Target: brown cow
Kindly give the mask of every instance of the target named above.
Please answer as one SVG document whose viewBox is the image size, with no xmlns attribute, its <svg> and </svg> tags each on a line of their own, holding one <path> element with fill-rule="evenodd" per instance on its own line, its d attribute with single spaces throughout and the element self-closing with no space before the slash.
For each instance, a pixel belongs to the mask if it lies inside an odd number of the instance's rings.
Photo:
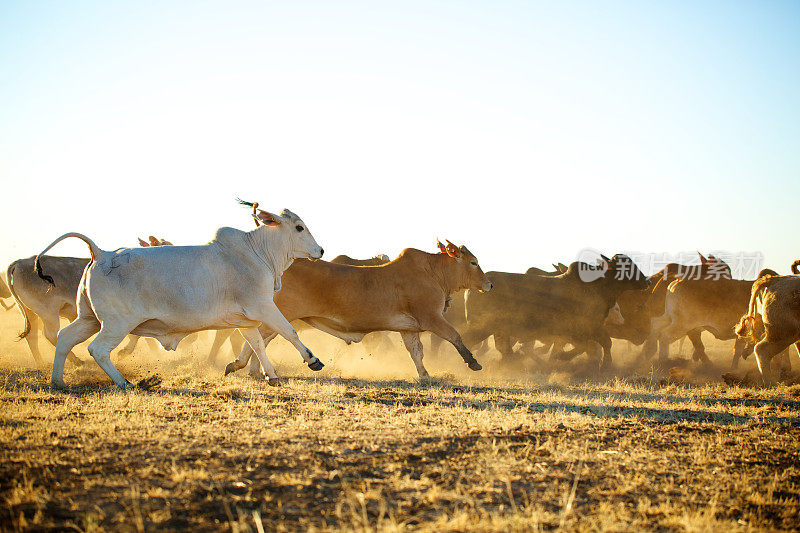
<svg viewBox="0 0 800 533">
<path fill-rule="evenodd" d="M 668 285 L 677 279 L 694 280 L 705 280 L 732 279 L 732 274 L 728 264 L 711 254 L 707 258 L 698 252 L 701 263 L 697 265 L 683 265 L 676 263 L 669 263 L 660 271 L 650 277 L 651 287 L 648 291 L 627 291 L 622 294 L 618 302 L 626 323 L 621 326 L 612 326 L 608 328 L 611 337 L 626 339 L 638 345 L 644 343 L 640 357 L 649 359 L 656 351 L 659 341 L 652 333 L 652 321 L 664 314 Z M 706 364 L 710 363 L 701 339 L 702 328 L 697 328 L 686 333 L 694 348 L 692 359 Z"/>
<path fill-rule="evenodd" d="M 740 357 L 749 349 L 743 339 L 737 339 L 734 328 L 742 315 L 746 313 L 753 281 L 719 278 L 721 279 L 677 279 L 669 284 L 665 300 L 665 312 L 653 320 L 651 334 L 659 343 L 659 359 L 666 359 L 669 343 L 696 330 L 707 330 L 720 340 L 736 339 L 732 367 L 737 368 Z M 775 272 L 765 269 L 762 273 Z"/>
<path fill-rule="evenodd" d="M 468 292 L 466 299 L 467 328 L 464 334 L 465 342 L 472 346 L 492 335 L 495 339 L 495 345 L 505 356 L 510 354 L 512 341 L 529 342 L 536 340 L 561 340 L 573 344 L 581 354 L 592 340 L 602 348 L 602 359 L 596 356 L 597 362 L 606 367 L 611 365 L 611 341 L 604 324 L 619 295 L 626 290 L 633 289 L 641 290 L 648 287 L 649 282 L 630 258 L 620 253 L 610 259 L 605 257 L 600 265 L 593 265 L 577 262 L 571 263 L 566 272 L 557 276 L 541 276 L 499 272 L 486 273 L 496 287 L 490 295 L 478 296 Z M 588 278 L 584 272 L 597 273 Z"/>
<path fill-rule="evenodd" d="M 450 294 L 460 290 L 488 291 L 493 287 L 481 269 L 475 256 L 464 246 L 458 247 L 448 241 L 448 245 L 439 247 L 443 252 L 433 254 L 414 249 L 406 249 L 393 261 L 376 267 L 358 267 L 334 264 L 323 261 L 314 262 L 298 260 L 283 274 L 283 289 L 275 295 L 275 302 L 288 321 L 300 319 L 321 330 L 350 342 L 358 342 L 370 331 L 396 331 L 400 333 L 421 378 L 429 375 L 423 364 L 423 353 L 419 332 L 428 331 L 441 337 L 454 345 L 471 370 L 477 371 L 482 368 L 464 344 L 459 333 L 443 316 Z M 238 358 L 226 367 L 226 374 L 244 367 L 253 352 L 246 345 Z M 267 343 L 276 336 L 275 332 L 263 327 L 261 331 Z M 251 374 L 262 374 L 255 363 L 251 367 Z"/>
<path fill-rule="evenodd" d="M 744 338 L 756 343 L 754 350 L 758 367 L 765 385 L 770 385 L 775 381 L 771 367 L 771 359 L 793 344 L 800 356 L 800 274 L 786 276 L 768 275 L 761 277 L 753 284 L 747 312 L 737 324 L 736 333 L 740 338 Z M 795 262 L 792 268 L 793 273 L 799 262 Z"/>
<path fill-rule="evenodd" d="M 207 364 L 213 365 L 216 361 L 219 351 L 226 340 L 229 341 L 234 353 L 239 353 L 244 343 L 244 339 L 236 329 L 222 329 L 216 331 L 212 346 L 206 360 Z M 390 260 L 386 254 L 381 254 L 369 259 L 355 259 L 343 254 L 335 257 L 330 263 L 349 265 L 352 266 L 378 266 L 389 262 Z M 302 322 L 298 322 L 293 325 L 298 333 L 309 327 Z M 384 336 L 373 339 L 371 343 L 374 347 L 387 340 Z M 292 269 L 291 265 L 288 270 Z"/>
</svg>

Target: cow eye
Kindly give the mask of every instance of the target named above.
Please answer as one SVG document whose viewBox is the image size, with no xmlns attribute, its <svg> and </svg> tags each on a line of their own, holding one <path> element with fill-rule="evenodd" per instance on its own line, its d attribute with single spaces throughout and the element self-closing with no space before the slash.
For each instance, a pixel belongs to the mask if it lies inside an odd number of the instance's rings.
<svg viewBox="0 0 800 533">
<path fill-rule="evenodd" d="M 302 232 L 304 228 L 302 227 L 304 226 L 298 225 L 297 224 L 296 229 L 298 232 Z"/>
<path fill-rule="evenodd" d="M 472 261 L 469 263 L 473 266 L 478 266 L 478 263 L 474 261 Z"/>
</svg>

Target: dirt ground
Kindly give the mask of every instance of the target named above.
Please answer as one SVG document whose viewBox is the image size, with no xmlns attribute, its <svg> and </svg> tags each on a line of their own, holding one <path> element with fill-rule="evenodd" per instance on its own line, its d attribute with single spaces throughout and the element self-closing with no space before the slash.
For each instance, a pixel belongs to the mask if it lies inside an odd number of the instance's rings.
<svg viewBox="0 0 800 533">
<path fill-rule="evenodd" d="M 770 389 L 726 385 L 718 376 L 731 365 L 732 342 L 710 342 L 715 369 L 633 368 L 625 343 L 616 343 L 614 371 L 600 375 L 587 369 L 585 355 L 571 365 L 543 370 L 528 360 L 513 368 L 501 367 L 492 348 L 479 356 L 485 370 L 470 373 L 453 351 L 425 358 L 434 379 L 420 384 L 408 355 L 386 348 L 371 354 L 363 346 L 345 347 L 316 332 L 300 334 L 327 367 L 312 374 L 284 342 L 270 347 L 269 354 L 286 383 L 278 389 L 250 378 L 245 371 L 224 378 L 221 371 L 231 352 L 210 365 L 205 361 L 209 335 L 169 353 L 139 347 L 131 358 L 113 360 L 131 381 L 157 373 L 165 380 L 158 391 L 119 392 L 80 346 L 75 353 L 89 362 L 83 368 L 67 367 L 68 392 L 51 392 L 48 369 L 35 369 L 25 343 L 14 340 L 21 323 L 15 310 L 0 313 L 0 527 L 4 530 L 202 530 L 264 531 L 331 530 L 509 531 L 552 530 L 799 530 L 800 524 L 800 386 L 782 384 Z"/>
</svg>

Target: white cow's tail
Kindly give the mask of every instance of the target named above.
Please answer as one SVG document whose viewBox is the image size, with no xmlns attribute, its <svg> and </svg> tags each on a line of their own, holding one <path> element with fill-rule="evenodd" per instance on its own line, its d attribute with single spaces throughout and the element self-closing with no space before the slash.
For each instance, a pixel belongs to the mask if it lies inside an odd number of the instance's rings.
<svg viewBox="0 0 800 533">
<path fill-rule="evenodd" d="M 88 246 L 90 251 L 91 259 L 94 260 L 102 251 L 91 239 L 79 233 L 67 233 L 57 239 L 36 256 L 34 264 L 34 268 L 38 276 L 42 279 L 48 282 L 51 286 L 55 286 L 54 280 L 51 276 L 45 275 L 42 271 L 40 261 L 40 257 L 62 240 L 72 237 L 78 238 L 84 241 Z"/>
<path fill-rule="evenodd" d="M 8 267 L 6 272 L 7 274 L 7 279 L 9 290 L 22 316 L 24 323 L 24 329 L 18 336 L 19 340 L 25 338 L 29 333 L 31 329 L 31 326 L 29 318 L 27 314 L 26 308 L 21 301 L 15 290 L 13 278 L 14 271 L 17 265 L 17 261 L 13 261 Z"/>
</svg>

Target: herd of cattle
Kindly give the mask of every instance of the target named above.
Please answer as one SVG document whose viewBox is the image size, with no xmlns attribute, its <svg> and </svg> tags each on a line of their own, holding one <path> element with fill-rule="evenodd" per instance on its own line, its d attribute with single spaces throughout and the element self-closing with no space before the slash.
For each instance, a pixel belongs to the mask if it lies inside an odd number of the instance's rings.
<svg viewBox="0 0 800 533">
<path fill-rule="evenodd" d="M 720 340 L 735 339 L 732 367 L 753 352 L 766 385 L 778 378 L 770 362 L 779 354 L 780 370 L 787 371 L 792 343 L 800 356 L 800 260 L 791 265 L 792 275 L 783 276 L 765 268 L 755 281 L 733 280 L 730 267 L 718 257 L 700 255 L 701 265 L 671 264 L 648 278 L 627 255 L 602 256 L 596 265 L 574 262 L 568 266 L 559 263 L 551 273 L 534 267 L 523 273 L 483 272 L 476 258 L 466 247 L 439 243 L 436 254 L 408 248 L 392 261 L 385 254 L 365 261 L 340 256 L 329 262 L 319 260 L 324 253 L 300 218 L 286 209 L 279 216 L 259 209 L 257 203 L 241 202 L 251 208 L 256 228 L 248 232 L 221 227 L 208 245 L 176 246 L 161 239 L 139 240 L 141 247 L 104 251 L 86 236 L 71 232 L 58 238 L 35 257 L 13 261 L 6 270 L 7 285 L 0 283 L 0 298 L 13 298 L 25 322 L 22 333 L 38 366 L 44 364 L 38 346 L 39 321 L 45 338 L 56 347 L 50 385 L 62 388 L 65 360 L 83 364 L 71 351 L 78 344 L 97 334 L 88 347 L 90 355 L 120 388 L 132 387 L 112 363 L 110 353 L 130 334 L 130 343 L 121 351 L 130 352 L 140 337 L 154 337 L 166 350 L 175 349 L 182 338 L 201 330 L 218 330 L 209 357 L 212 361 L 227 338 L 240 355 L 226 367 L 226 374 L 250 365 L 250 374 L 278 384 L 278 377 L 266 354 L 266 345 L 279 334 L 293 345 L 311 370 L 320 371 L 324 365 L 300 340 L 294 326 L 315 328 L 348 342 L 358 342 L 373 332 L 398 332 L 421 378 L 429 376 L 423 362 L 422 332 L 430 332 L 432 350 L 438 350 L 440 341 L 451 343 L 471 370 L 482 370 L 472 352 L 491 336 L 504 362 L 525 355 L 537 358 L 536 342 L 544 344 L 552 361 L 567 361 L 584 353 L 601 369 L 611 366 L 611 338 L 623 339 L 642 347 L 640 359 L 667 358 L 670 343 L 688 336 L 694 348 L 693 359 L 701 364 L 710 364 L 700 334 L 706 330 Z M 73 236 L 88 244 L 91 259 L 43 255 L 59 242 Z M 589 281 L 584 274 L 590 270 L 599 273 Z M 59 331 L 61 316 L 71 321 Z M 146 387 L 157 384 L 157 377 L 141 384 Z"/>
</svg>

